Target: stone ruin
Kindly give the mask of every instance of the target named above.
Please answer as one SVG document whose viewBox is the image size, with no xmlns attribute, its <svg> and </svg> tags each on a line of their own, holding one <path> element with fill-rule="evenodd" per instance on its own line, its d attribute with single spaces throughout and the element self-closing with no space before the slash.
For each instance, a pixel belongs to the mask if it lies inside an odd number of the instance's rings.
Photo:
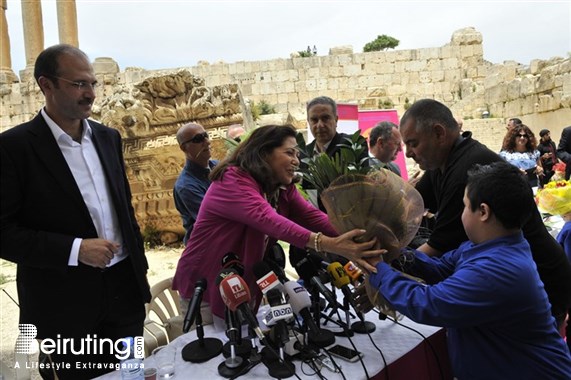
<svg viewBox="0 0 571 380">
<path fill-rule="evenodd" d="M 176 140 L 176 132 L 183 124 L 194 122 L 202 125 L 209 134 L 212 144 L 213 157 L 220 159 L 226 156 L 226 147 L 224 143 L 227 127 L 232 124 L 243 123 L 243 114 L 248 110 L 243 101 L 237 84 L 228 84 L 209 87 L 205 85 L 204 80 L 184 70 L 173 73 L 151 76 L 132 86 L 118 85 L 113 89 L 113 94 L 103 100 L 94 110 L 93 118 L 99 119 L 102 123 L 118 130 L 123 138 L 123 151 L 127 173 L 133 196 L 133 206 L 142 231 L 146 228 L 160 232 L 161 241 L 166 244 L 178 241 L 184 234 L 180 215 L 175 207 L 172 193 L 174 184 L 185 163 L 184 153 L 180 149 Z"/>
</svg>

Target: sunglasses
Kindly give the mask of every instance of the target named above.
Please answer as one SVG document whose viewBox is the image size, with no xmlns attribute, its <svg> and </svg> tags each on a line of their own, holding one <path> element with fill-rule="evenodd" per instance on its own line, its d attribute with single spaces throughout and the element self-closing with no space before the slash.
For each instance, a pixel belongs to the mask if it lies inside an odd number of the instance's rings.
<svg viewBox="0 0 571 380">
<path fill-rule="evenodd" d="M 209 136 L 207 132 L 203 132 L 196 135 L 190 139 L 185 141 L 180 144 L 183 145 L 190 142 L 190 143 L 194 143 L 196 144 L 204 142 Z"/>
<path fill-rule="evenodd" d="M 526 134 L 518 134 L 517 137 L 522 138 L 526 138 L 526 139 L 530 137 Z"/>
</svg>

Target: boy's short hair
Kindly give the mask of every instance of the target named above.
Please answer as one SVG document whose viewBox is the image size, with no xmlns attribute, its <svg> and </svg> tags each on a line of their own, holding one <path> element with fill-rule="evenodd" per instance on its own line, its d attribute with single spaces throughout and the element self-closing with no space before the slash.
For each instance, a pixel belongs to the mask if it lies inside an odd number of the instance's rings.
<svg viewBox="0 0 571 380">
<path fill-rule="evenodd" d="M 467 197 L 470 202 L 471 209 L 473 212 L 477 210 L 480 204 L 484 203 L 488 205 L 498 221 L 507 229 L 517 228 L 521 228 L 525 223 L 532 213 L 535 206 L 532 190 L 528 183 L 527 179 L 520 171 L 517 167 L 505 162 L 496 162 L 489 165 L 475 165 L 468 172 L 468 178 L 466 187 L 467 191 Z"/>
</svg>

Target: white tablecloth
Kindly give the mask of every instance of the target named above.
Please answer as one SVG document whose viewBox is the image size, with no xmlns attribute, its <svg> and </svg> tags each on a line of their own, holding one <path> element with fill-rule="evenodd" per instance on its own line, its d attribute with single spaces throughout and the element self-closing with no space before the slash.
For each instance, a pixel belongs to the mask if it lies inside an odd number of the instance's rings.
<svg viewBox="0 0 571 380">
<path fill-rule="evenodd" d="M 366 317 L 377 325 L 377 329 L 370 335 L 382 352 L 388 364 L 392 363 L 409 352 L 424 340 L 420 335 L 389 320 L 381 321 L 377 320 L 375 313 L 369 312 Z M 221 354 L 207 362 L 198 364 L 184 361 L 181 356 L 180 352 L 185 345 L 197 339 L 195 331 L 192 331 L 179 337 L 169 344 L 177 347 L 176 364 L 176 373 L 174 379 L 224 379 L 218 373 L 217 367 L 225 358 Z M 364 353 L 363 360 L 370 377 L 378 373 L 385 367 L 379 351 L 375 348 L 366 334 L 355 334 L 352 338 L 354 343 L 358 350 Z M 337 358 L 336 362 L 341 366 L 346 377 L 353 380 L 366 378 L 363 368 L 359 361 L 351 363 Z M 427 338 L 437 332 L 440 328 L 416 323 L 404 317 L 401 323 L 418 331 Z M 264 364 L 260 363 L 239 379 L 270 378 L 268 371 Z M 214 325 L 204 326 L 205 337 L 218 337 L 224 344 L 227 340 L 224 330 L 216 329 Z M 316 375 L 304 375 L 300 369 L 301 361 L 294 361 L 296 368 L 296 374 L 303 379 L 315 379 Z M 332 372 L 324 367 L 322 371 L 323 375 L 329 379 L 342 379 L 341 374 Z M 98 378 L 104 380 L 121 380 L 120 371 L 116 371 Z M 352 347 L 347 339 L 343 337 L 336 337 L 336 344 Z M 154 361 L 151 355 L 144 362 L 146 367 L 154 367 Z M 312 372 L 308 365 L 303 365 L 305 372 Z"/>
</svg>

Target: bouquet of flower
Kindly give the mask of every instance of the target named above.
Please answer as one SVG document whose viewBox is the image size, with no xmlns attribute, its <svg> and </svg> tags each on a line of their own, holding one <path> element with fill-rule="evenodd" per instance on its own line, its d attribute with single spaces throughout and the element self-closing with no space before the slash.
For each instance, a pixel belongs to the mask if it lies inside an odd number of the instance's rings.
<svg viewBox="0 0 571 380">
<path fill-rule="evenodd" d="M 546 184 L 543 189 L 539 190 L 536 196 L 536 202 L 540 211 L 554 215 L 564 215 L 571 212 L 571 182 L 567 180 L 560 180 L 558 181 L 552 181 Z"/>
<path fill-rule="evenodd" d="M 556 173 L 552 176 L 551 181 L 557 181 L 564 180 L 565 178 L 566 164 L 563 162 L 559 162 L 554 165 L 553 166 L 553 171 Z"/>
<path fill-rule="evenodd" d="M 389 252 L 383 255 L 383 261 L 390 263 L 401 256 L 401 248 L 406 247 L 414 237 L 420 225 L 424 211 L 423 199 L 416 189 L 397 175 L 385 169 L 373 171 L 367 175 L 355 174 L 343 175 L 332 181 L 328 188 L 323 191 L 321 199 L 326 209 L 331 222 L 338 232 L 343 233 L 356 228 L 368 231 L 361 239 L 366 242 L 376 236 L 380 248 L 385 249 Z M 372 305 L 376 306 L 382 313 L 396 317 L 396 313 L 377 290 L 370 288 L 369 282 L 365 280 L 365 288 Z"/>
</svg>

